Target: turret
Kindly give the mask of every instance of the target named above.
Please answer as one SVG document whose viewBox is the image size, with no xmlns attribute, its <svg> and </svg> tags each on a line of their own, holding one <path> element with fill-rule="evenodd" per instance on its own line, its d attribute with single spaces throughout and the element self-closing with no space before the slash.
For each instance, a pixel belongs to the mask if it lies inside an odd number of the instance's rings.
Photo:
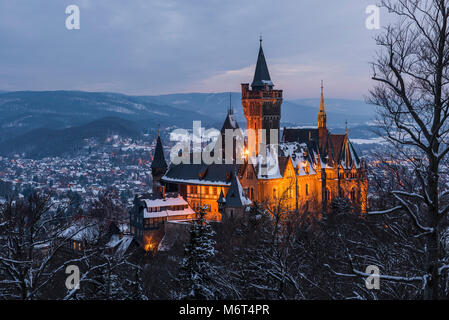
<svg viewBox="0 0 449 320">
<path fill-rule="evenodd" d="M 153 193 L 157 193 L 161 195 L 164 193 L 163 187 L 160 183 L 161 179 L 166 172 L 168 167 L 166 163 L 161 140 L 160 135 L 160 129 L 158 129 L 158 134 L 156 146 L 154 154 L 153 161 L 151 165 L 153 181 Z"/>
<path fill-rule="evenodd" d="M 253 135 L 248 134 L 248 148 L 249 156 L 252 157 L 259 154 L 262 141 L 259 137 L 258 130 L 265 129 L 265 141 L 266 145 L 279 143 L 280 120 L 281 116 L 282 90 L 273 90 L 274 84 L 271 79 L 268 69 L 262 46 L 262 39 L 260 39 L 260 47 L 253 80 L 250 89 L 249 84 L 242 84 L 242 103 L 247 124 L 248 132 L 253 132 Z M 277 130 L 277 141 L 271 141 L 270 134 L 271 129 Z"/>
<path fill-rule="evenodd" d="M 320 109 L 318 113 L 318 132 L 319 146 L 320 152 L 324 153 L 323 152 L 326 145 L 329 132 L 328 133 L 327 122 L 327 116 L 325 111 L 324 98 L 324 94 L 323 81 L 321 81 L 321 94 L 320 105 Z"/>
</svg>

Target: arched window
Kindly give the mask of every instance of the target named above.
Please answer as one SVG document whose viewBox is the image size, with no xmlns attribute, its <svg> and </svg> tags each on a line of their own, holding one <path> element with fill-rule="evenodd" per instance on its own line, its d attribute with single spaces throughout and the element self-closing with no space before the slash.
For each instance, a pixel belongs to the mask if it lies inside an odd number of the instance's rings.
<svg viewBox="0 0 449 320">
<path fill-rule="evenodd" d="M 356 200 L 356 192 L 355 188 L 352 188 L 350 194 L 351 200 L 354 201 Z"/>
<path fill-rule="evenodd" d="M 307 197 L 309 195 L 309 191 L 308 184 L 306 184 L 305 187 L 305 193 Z"/>
<path fill-rule="evenodd" d="M 330 203 L 332 199 L 331 195 L 331 191 L 328 187 L 326 190 L 326 192 L 327 202 Z"/>
<path fill-rule="evenodd" d="M 275 187 L 273 190 L 273 199 L 277 199 L 277 191 Z"/>
</svg>

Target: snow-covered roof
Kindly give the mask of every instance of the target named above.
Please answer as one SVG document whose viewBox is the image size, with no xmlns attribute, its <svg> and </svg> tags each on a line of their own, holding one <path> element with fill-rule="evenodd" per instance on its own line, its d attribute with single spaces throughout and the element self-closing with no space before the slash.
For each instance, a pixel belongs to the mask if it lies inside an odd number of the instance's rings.
<svg viewBox="0 0 449 320">
<path fill-rule="evenodd" d="M 235 173 L 234 172 L 232 177 L 231 184 L 231 185 L 226 195 L 226 205 L 231 207 L 235 207 L 246 206 L 251 205 L 251 200 L 246 197 L 243 191 L 243 189 L 239 180 Z"/>
<path fill-rule="evenodd" d="M 147 208 L 161 207 L 172 206 L 187 205 L 188 203 L 180 196 L 176 197 L 170 198 L 169 197 L 158 199 L 153 199 L 155 200 L 149 199 L 141 199 L 144 201 Z"/>
<path fill-rule="evenodd" d="M 61 237 L 77 241 L 84 241 L 82 240 L 90 241 L 95 239 L 99 234 L 98 226 L 96 225 L 85 225 L 77 223 L 75 223 L 66 229 L 61 233 Z"/>
<path fill-rule="evenodd" d="M 195 211 L 189 207 L 181 210 L 164 210 L 157 212 L 148 212 L 147 209 L 144 209 L 144 218 L 153 218 L 164 217 L 181 216 L 190 215 L 195 213 Z"/>
<path fill-rule="evenodd" d="M 112 235 L 110 240 L 106 245 L 107 248 L 115 248 L 115 254 L 119 256 L 123 256 L 125 254 L 133 240 L 133 236 L 124 236 L 120 238 L 120 235 L 116 234 Z"/>
</svg>

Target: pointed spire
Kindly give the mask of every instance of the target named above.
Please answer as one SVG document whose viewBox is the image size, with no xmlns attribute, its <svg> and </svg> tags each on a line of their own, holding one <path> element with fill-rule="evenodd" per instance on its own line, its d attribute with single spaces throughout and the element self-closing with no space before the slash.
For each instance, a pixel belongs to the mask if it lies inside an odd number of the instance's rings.
<svg viewBox="0 0 449 320">
<path fill-rule="evenodd" d="M 151 168 L 154 169 L 166 169 L 167 167 L 167 163 L 166 163 L 161 140 L 160 133 L 160 128 L 158 128 L 158 134 L 156 146 L 154 154 L 153 163 L 152 161 Z"/>
<path fill-rule="evenodd" d="M 266 84 L 267 84 L 271 89 L 274 85 L 271 80 L 268 69 L 263 50 L 262 45 L 262 37 L 260 37 L 260 45 L 258 57 L 253 81 L 251 85 L 253 89 L 257 88 L 259 89 L 263 89 Z"/>
<path fill-rule="evenodd" d="M 225 197 L 223 193 L 223 189 L 221 187 L 220 196 L 219 194 L 219 199 L 216 201 L 219 203 L 225 203 L 226 201 Z"/>
<path fill-rule="evenodd" d="M 232 115 L 233 114 L 232 101 L 232 94 L 233 93 L 229 92 L 229 104 L 228 115 Z"/>
<path fill-rule="evenodd" d="M 324 90 L 323 81 L 321 81 L 321 90 L 320 109 L 318 115 L 318 128 L 327 128 L 326 118 L 327 118 L 325 110 L 324 101 Z"/>
<path fill-rule="evenodd" d="M 160 124 L 158 124 L 158 138 L 160 138 Z"/>
<path fill-rule="evenodd" d="M 225 198 L 226 204 L 226 206 L 233 207 L 241 207 L 252 204 L 251 203 L 251 202 L 244 194 L 243 189 L 239 180 L 237 176 L 236 172 L 232 172 L 231 183 L 231 184 Z"/>
<path fill-rule="evenodd" d="M 232 103 L 231 93 L 230 91 L 229 101 L 229 105 L 227 115 L 224 122 L 221 130 L 221 134 L 224 135 L 226 129 L 230 129 L 234 130 L 239 128 L 239 126 L 236 120 L 233 112 Z"/>
<path fill-rule="evenodd" d="M 324 112 L 325 111 L 324 108 L 324 91 L 323 80 L 321 80 L 321 94 L 320 107 L 320 111 Z"/>
</svg>

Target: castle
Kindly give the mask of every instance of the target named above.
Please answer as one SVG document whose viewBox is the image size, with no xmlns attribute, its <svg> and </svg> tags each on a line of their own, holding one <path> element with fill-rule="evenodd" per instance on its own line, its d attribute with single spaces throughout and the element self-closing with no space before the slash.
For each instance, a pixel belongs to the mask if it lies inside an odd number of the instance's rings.
<svg viewBox="0 0 449 320">
<path fill-rule="evenodd" d="M 321 99 L 316 128 L 283 128 L 282 135 L 280 126 L 283 91 L 274 89 L 264 54 L 261 40 L 254 78 L 250 86 L 247 82 L 241 85 L 241 100 L 247 123 L 247 133 L 263 131 L 266 136 L 248 134 L 245 141 L 246 157 L 244 163 L 228 162 L 208 164 L 172 164 L 168 167 L 163 154 L 162 144 L 159 136 L 152 166 L 153 174 L 153 192 L 163 189 L 178 192 L 196 212 L 200 208 L 207 208 L 207 218 L 213 220 L 221 220 L 243 212 L 250 205 L 256 202 L 266 206 L 276 206 L 286 212 L 311 212 L 319 214 L 328 212 L 332 200 L 336 197 L 348 197 L 358 212 L 366 212 L 368 204 L 367 195 L 368 181 L 365 163 L 361 161 L 349 139 L 347 131 L 343 134 L 332 134 L 327 127 L 327 119 L 324 100 L 323 85 L 321 85 Z M 221 131 L 222 136 L 228 130 L 240 130 L 232 110 L 229 109 Z M 274 163 L 268 164 L 259 155 L 264 148 L 272 150 L 271 157 L 275 156 Z M 268 166 L 270 173 L 266 174 Z"/>
</svg>

